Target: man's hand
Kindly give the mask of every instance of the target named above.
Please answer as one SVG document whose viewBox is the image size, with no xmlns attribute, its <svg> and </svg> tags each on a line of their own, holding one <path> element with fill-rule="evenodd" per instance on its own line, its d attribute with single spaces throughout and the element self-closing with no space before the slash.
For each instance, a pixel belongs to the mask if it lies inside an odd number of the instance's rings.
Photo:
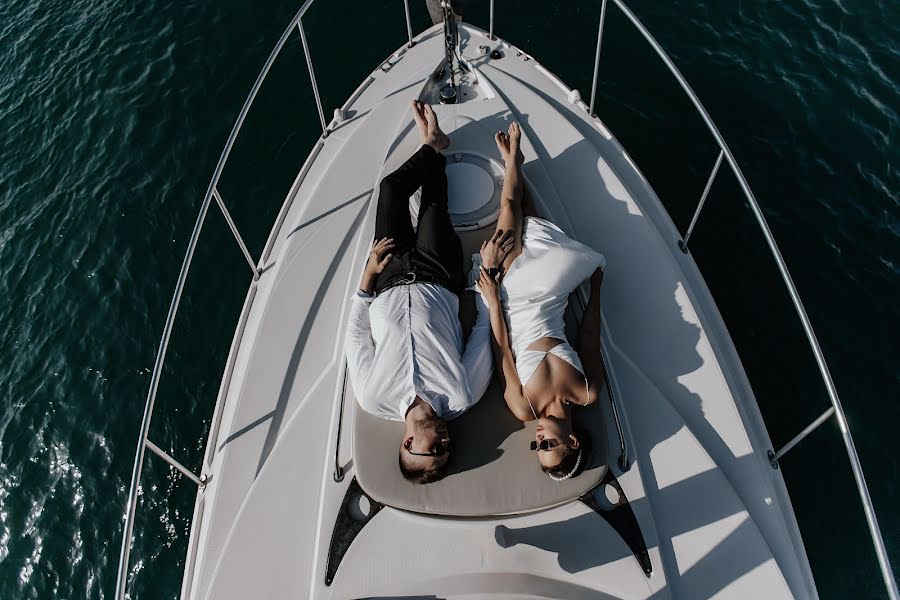
<svg viewBox="0 0 900 600">
<path fill-rule="evenodd" d="M 362 291 L 369 294 L 373 293 L 378 276 L 382 273 L 394 256 L 388 252 L 393 249 L 395 245 L 393 238 L 383 238 L 375 241 L 364 271 L 359 288 Z"/>
<path fill-rule="evenodd" d="M 480 271 L 480 276 L 477 285 L 488 308 L 492 309 L 500 306 L 500 299 L 499 286 L 497 281 L 487 273 L 486 269 L 483 266 Z"/>
<path fill-rule="evenodd" d="M 394 256 L 387 251 L 394 249 L 395 244 L 393 238 L 383 238 L 375 241 L 365 269 L 365 273 L 376 276 L 382 273 Z"/>
<path fill-rule="evenodd" d="M 486 268 L 499 268 L 513 247 L 514 241 L 514 233 L 508 229 L 505 233 L 502 229 L 497 229 L 492 237 L 483 243 L 480 250 L 480 254 L 482 261 L 482 265 Z"/>
</svg>

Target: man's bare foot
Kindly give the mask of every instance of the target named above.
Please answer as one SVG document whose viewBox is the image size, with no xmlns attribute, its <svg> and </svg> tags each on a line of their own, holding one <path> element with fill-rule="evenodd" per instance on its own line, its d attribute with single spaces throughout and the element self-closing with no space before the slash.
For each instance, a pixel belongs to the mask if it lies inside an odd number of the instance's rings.
<svg viewBox="0 0 900 600">
<path fill-rule="evenodd" d="M 428 135 L 428 127 L 424 112 L 424 104 L 414 100 L 412 103 L 412 110 L 414 119 L 418 127 L 420 134 L 420 139 L 424 141 Z"/>
<path fill-rule="evenodd" d="M 440 129 L 437 116 L 430 105 L 424 103 L 424 114 L 427 125 L 427 137 L 423 139 L 423 143 L 432 146 L 436 151 L 440 151 L 450 146 L 450 138 Z"/>
<path fill-rule="evenodd" d="M 508 133 L 498 132 L 495 136 L 495 141 L 502 157 L 505 163 L 509 163 L 511 157 L 515 157 L 516 163 L 521 164 L 524 162 L 524 157 L 520 149 L 519 144 L 521 136 L 521 130 L 518 123 L 514 122 L 509 126 Z"/>
<path fill-rule="evenodd" d="M 412 107 L 413 115 L 420 132 L 421 144 L 430 146 L 438 152 L 449 147 L 450 143 L 448 136 L 441 131 L 438 122 L 437 117 L 430 105 L 416 101 L 412 101 Z"/>
</svg>

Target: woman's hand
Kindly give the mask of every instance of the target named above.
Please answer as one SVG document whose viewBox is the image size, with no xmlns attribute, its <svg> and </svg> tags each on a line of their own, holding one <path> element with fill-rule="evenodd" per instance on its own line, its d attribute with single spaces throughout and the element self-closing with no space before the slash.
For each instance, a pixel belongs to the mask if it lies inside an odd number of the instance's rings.
<svg viewBox="0 0 900 600">
<path fill-rule="evenodd" d="M 514 241 L 514 236 L 513 231 L 509 230 L 505 232 L 498 228 L 490 239 L 484 241 L 480 250 L 480 254 L 482 261 L 482 266 L 486 268 L 499 268 L 513 247 Z"/>
<path fill-rule="evenodd" d="M 480 271 L 480 276 L 477 285 L 487 306 L 492 309 L 500 306 L 500 301 L 499 285 L 496 279 L 490 276 L 483 266 Z"/>
<path fill-rule="evenodd" d="M 374 290 L 375 284 L 379 275 L 382 273 L 394 256 L 389 252 L 394 248 L 395 244 L 393 238 L 383 238 L 375 241 L 365 268 L 363 274 L 360 286 L 361 291 L 371 294 Z"/>
</svg>

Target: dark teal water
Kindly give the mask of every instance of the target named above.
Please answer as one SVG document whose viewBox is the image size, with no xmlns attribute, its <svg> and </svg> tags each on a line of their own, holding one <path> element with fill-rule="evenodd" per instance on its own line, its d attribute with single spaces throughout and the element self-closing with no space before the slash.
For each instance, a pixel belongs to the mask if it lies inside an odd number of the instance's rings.
<svg viewBox="0 0 900 600">
<path fill-rule="evenodd" d="M 103 598 L 113 594 L 127 488 L 149 375 L 174 283 L 206 184 L 246 92 L 298 2 L 81 0 L 6 0 L 0 4 L 0 598 Z M 847 411 L 895 569 L 900 566 L 900 472 L 896 424 L 900 419 L 900 252 L 900 147 L 900 5 L 891 0 L 698 2 L 633 0 L 633 8 L 673 56 L 723 131 L 764 209 L 816 327 Z M 779 446 L 827 406 L 827 399 L 774 266 L 730 176 L 717 180 L 691 243 L 747 368 L 774 441 Z M 604 41 L 598 112 L 635 158 L 680 226 L 685 227 L 717 150 L 671 78 L 613 7 Z M 249 275 L 220 215 L 210 214 L 178 319 L 150 437 L 194 468 L 199 464 L 221 371 Z M 298 39 L 293 39 L 261 94 L 219 186 L 255 255 L 259 252 L 287 188 L 317 135 L 317 123 Z M 837 428 L 830 422 L 781 462 L 822 598 L 885 598 Z M 375 64 L 401 44 L 405 34 L 401 1 L 318 3 L 305 20 L 326 107 L 338 107 Z M 174 599 L 178 594 L 193 498 L 191 485 L 152 457 L 147 459 L 133 561 L 133 597 Z M 497 33 L 526 49 L 588 98 L 599 4 L 497 1 Z M 486 26 L 488 4 L 468 0 L 468 20 Z M 423 5 L 413 0 L 415 28 L 428 25 Z M 342 30 L 358 43 L 348 47 L 335 33 Z"/>
</svg>

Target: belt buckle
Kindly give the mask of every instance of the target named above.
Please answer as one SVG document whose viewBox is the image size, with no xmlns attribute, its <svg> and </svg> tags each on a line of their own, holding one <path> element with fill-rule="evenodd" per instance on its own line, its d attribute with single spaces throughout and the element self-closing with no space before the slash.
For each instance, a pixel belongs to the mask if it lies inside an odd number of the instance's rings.
<svg viewBox="0 0 900 600">
<path fill-rule="evenodd" d="M 407 279 L 403 279 L 400 283 L 404 285 L 415 283 L 416 279 L 416 273 L 411 271 L 406 274 L 410 277 Z"/>
</svg>

